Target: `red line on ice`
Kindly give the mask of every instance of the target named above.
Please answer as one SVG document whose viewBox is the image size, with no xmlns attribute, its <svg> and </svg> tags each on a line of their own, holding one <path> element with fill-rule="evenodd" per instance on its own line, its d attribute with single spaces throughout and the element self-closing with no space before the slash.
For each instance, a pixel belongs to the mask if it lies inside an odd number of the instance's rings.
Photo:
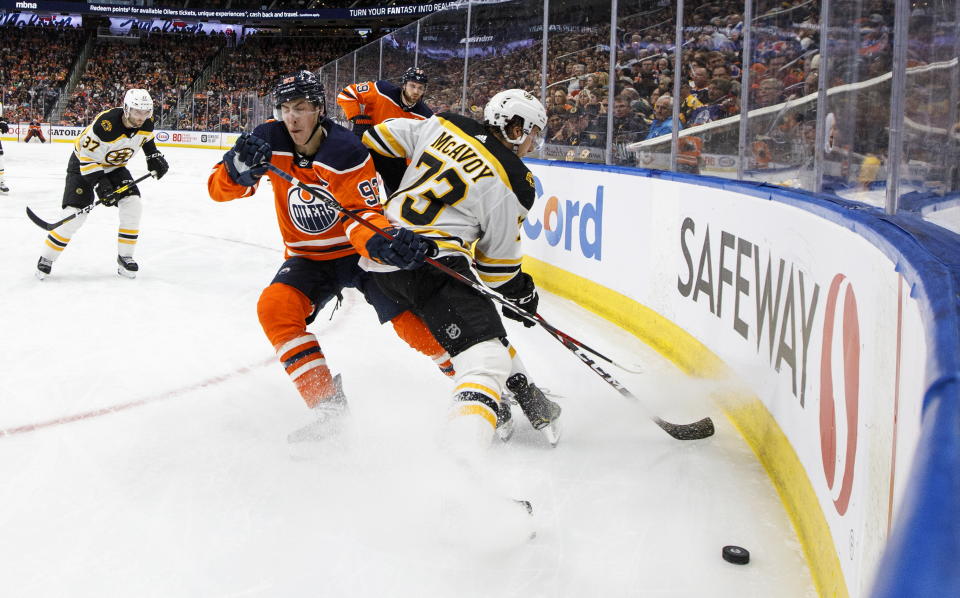
<svg viewBox="0 0 960 598">
<path fill-rule="evenodd" d="M 221 383 L 240 375 L 246 374 L 258 367 L 263 367 L 276 362 L 276 358 L 272 357 L 267 360 L 252 366 L 245 366 L 231 372 L 210 378 L 201 382 L 130 402 L 114 405 L 51 420 L 4 429 L 0 429 L 0 437 L 32 432 L 41 429 L 66 424 L 110 414 L 176 397 L 205 387 Z"/>
</svg>

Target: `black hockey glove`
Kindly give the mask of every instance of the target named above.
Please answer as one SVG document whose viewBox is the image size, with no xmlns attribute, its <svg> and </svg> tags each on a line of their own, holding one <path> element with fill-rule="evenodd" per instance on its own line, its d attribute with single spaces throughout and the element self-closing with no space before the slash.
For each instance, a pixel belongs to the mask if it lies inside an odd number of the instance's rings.
<svg viewBox="0 0 960 598">
<path fill-rule="evenodd" d="M 6 119 L 0 118 L 0 133 L 8 133 L 9 131 L 8 121 Z"/>
<path fill-rule="evenodd" d="M 374 124 L 371 116 L 366 114 L 358 114 L 350 119 L 353 124 L 352 130 L 357 136 L 362 138 L 365 132 L 371 128 Z"/>
<path fill-rule="evenodd" d="M 510 300 L 516 305 L 531 315 L 536 315 L 539 298 L 536 288 L 530 275 L 524 272 L 520 272 L 512 279 L 497 289 L 502 295 Z M 526 327 L 531 327 L 535 325 L 534 321 L 525 318 L 503 305 L 501 309 L 505 317 L 521 322 Z"/>
<path fill-rule="evenodd" d="M 223 162 L 231 179 L 239 185 L 248 186 L 254 186 L 263 175 L 269 169 L 261 164 L 270 160 L 272 156 L 272 150 L 270 145 L 267 141 L 249 133 L 243 133 L 236 142 L 233 148 L 224 154 Z"/>
<path fill-rule="evenodd" d="M 169 169 L 169 166 L 162 153 L 157 152 L 146 156 L 147 166 L 148 170 L 152 172 L 157 180 L 161 179 L 166 174 Z"/>
<path fill-rule="evenodd" d="M 107 206 L 115 206 L 121 198 L 113 195 L 116 187 L 107 176 L 103 176 L 96 185 L 96 194 L 103 204 Z"/>
<path fill-rule="evenodd" d="M 423 265 L 426 257 L 432 257 L 436 255 L 438 250 L 436 244 L 432 240 L 415 233 L 408 229 L 400 227 L 391 227 L 384 230 L 392 235 L 394 239 L 388 239 L 382 235 L 376 234 L 367 241 L 366 248 L 372 259 L 381 263 L 388 264 L 406 270 L 413 270 Z"/>
</svg>

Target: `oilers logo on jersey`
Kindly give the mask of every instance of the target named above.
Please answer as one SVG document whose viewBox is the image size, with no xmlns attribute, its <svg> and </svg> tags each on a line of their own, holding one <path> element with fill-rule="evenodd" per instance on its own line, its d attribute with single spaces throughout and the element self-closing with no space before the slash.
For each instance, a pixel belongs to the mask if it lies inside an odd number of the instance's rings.
<svg viewBox="0 0 960 598">
<path fill-rule="evenodd" d="M 331 228 L 338 220 L 339 215 L 338 211 L 298 187 L 291 187 L 288 191 L 287 196 L 288 212 L 293 223 L 300 231 L 309 234 L 319 234 Z M 335 202 L 336 201 L 331 194 L 318 185 L 307 185 L 312 189 L 328 197 Z"/>
</svg>

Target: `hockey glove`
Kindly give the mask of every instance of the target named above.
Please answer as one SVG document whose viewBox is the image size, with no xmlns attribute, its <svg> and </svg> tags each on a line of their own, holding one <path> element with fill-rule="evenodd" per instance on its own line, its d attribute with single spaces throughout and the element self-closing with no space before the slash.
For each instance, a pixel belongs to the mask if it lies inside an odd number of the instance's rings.
<svg viewBox="0 0 960 598">
<path fill-rule="evenodd" d="M 9 131 L 8 121 L 5 119 L 0 118 L 0 133 L 8 133 Z"/>
<path fill-rule="evenodd" d="M 536 288 L 530 275 L 524 272 L 520 272 L 512 279 L 497 289 L 502 295 L 510 300 L 516 305 L 531 315 L 536 315 L 539 298 Z M 520 322 L 526 327 L 534 326 L 535 322 L 527 319 L 504 305 L 501 309 L 504 316 Z"/>
<path fill-rule="evenodd" d="M 121 198 L 112 195 L 117 187 L 110 181 L 109 177 L 103 176 L 96 185 L 96 193 L 103 205 L 110 206 L 115 206 Z"/>
<path fill-rule="evenodd" d="M 413 270 L 423 265 L 426 257 L 434 257 L 438 252 L 436 244 L 431 240 L 402 227 L 391 227 L 384 230 L 395 237 L 390 239 L 378 234 L 370 238 L 366 245 L 367 250 L 372 259 L 381 263 L 388 264 L 404 270 Z"/>
<path fill-rule="evenodd" d="M 162 153 L 156 152 L 146 156 L 147 166 L 148 170 L 152 172 L 157 180 L 161 179 L 166 174 L 169 169 L 169 166 Z"/>
<path fill-rule="evenodd" d="M 366 114 L 358 114 L 350 119 L 353 124 L 352 130 L 357 136 L 362 138 L 365 132 L 371 128 L 374 124 L 371 116 Z"/>
<path fill-rule="evenodd" d="M 272 150 L 270 145 L 267 141 L 248 133 L 243 133 L 238 139 L 233 148 L 224 154 L 223 162 L 231 179 L 237 184 L 245 186 L 254 186 L 258 181 L 269 169 L 261 164 L 270 160 L 272 156 Z"/>
</svg>

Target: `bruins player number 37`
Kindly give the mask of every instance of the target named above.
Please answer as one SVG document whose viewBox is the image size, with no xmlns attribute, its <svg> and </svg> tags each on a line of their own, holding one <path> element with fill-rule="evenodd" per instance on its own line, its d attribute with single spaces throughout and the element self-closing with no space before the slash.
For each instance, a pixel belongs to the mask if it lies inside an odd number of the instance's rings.
<svg viewBox="0 0 960 598">
<path fill-rule="evenodd" d="M 41 279 L 50 275 L 53 264 L 66 248 L 72 237 L 85 221 L 90 207 L 98 197 L 104 205 L 119 207 L 118 245 L 118 274 L 130 278 L 136 278 L 139 267 L 133 256 L 139 233 L 142 205 L 140 191 L 136 185 L 131 185 L 133 178 L 126 166 L 140 149 L 144 150 L 148 170 L 159 180 L 168 170 L 168 164 L 157 148 L 154 139 L 153 100 L 146 89 L 130 89 L 125 94 L 122 107 L 113 108 L 100 113 L 79 135 L 69 160 L 62 203 L 64 217 L 76 213 L 76 217 L 50 232 L 46 238 L 36 269 L 36 276 Z"/>
</svg>

